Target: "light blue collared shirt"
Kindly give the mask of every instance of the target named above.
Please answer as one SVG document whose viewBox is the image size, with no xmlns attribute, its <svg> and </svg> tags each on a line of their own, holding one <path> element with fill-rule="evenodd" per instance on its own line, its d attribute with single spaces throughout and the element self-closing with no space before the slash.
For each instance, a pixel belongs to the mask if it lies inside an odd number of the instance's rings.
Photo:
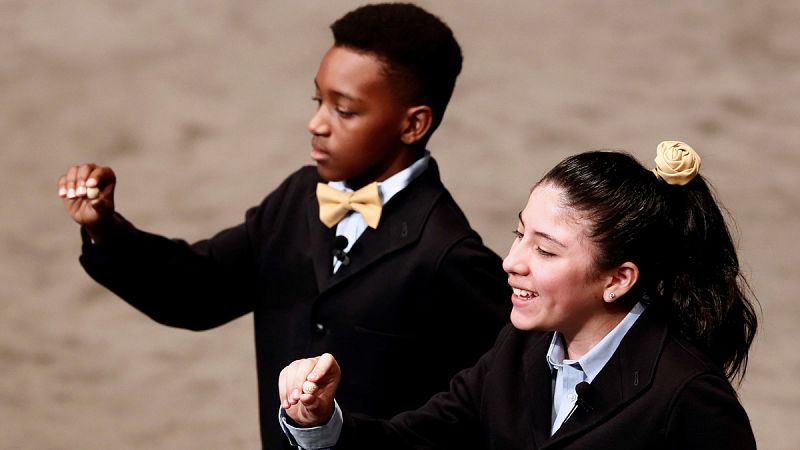
<svg viewBox="0 0 800 450">
<path fill-rule="evenodd" d="M 564 343 L 560 333 L 555 332 L 546 356 L 547 362 L 551 369 L 556 375 L 553 385 L 553 399 L 551 435 L 556 432 L 574 409 L 578 396 L 575 390 L 576 385 L 584 381 L 590 384 L 607 363 L 618 347 L 621 341 L 645 309 L 643 303 L 637 303 L 621 322 L 614 327 L 606 336 L 579 360 L 571 360 L 565 359 L 565 352 Z"/>
<path fill-rule="evenodd" d="M 426 151 L 424 156 L 413 163 L 405 169 L 378 183 L 378 187 L 381 198 L 382 205 L 386 205 L 392 197 L 405 188 L 416 178 L 428 168 L 430 159 L 430 152 Z M 347 238 L 347 245 L 343 252 L 349 252 L 352 247 L 368 226 L 361 214 L 355 211 L 350 211 L 337 225 L 336 234 Z M 348 187 L 344 181 L 332 181 L 327 184 L 333 188 L 343 192 L 353 192 L 354 190 Z M 342 262 L 334 256 L 333 261 L 333 272 L 336 273 L 340 267 Z"/>
</svg>

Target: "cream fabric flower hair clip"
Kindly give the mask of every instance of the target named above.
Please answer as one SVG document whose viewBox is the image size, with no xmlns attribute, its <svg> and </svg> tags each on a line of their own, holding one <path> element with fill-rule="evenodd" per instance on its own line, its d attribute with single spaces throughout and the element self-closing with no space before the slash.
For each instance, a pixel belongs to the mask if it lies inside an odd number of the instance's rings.
<svg viewBox="0 0 800 450">
<path fill-rule="evenodd" d="M 659 144 L 657 148 L 657 155 L 655 159 L 656 166 L 652 171 L 658 179 L 662 180 L 671 185 L 686 185 L 698 174 L 701 163 L 701 158 L 690 145 L 679 141 L 664 141 Z"/>
</svg>

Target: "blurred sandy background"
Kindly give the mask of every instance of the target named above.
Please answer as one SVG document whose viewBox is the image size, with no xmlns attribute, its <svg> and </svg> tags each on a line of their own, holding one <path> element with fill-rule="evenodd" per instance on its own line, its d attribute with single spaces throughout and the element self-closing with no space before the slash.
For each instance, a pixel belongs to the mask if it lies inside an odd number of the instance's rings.
<svg viewBox="0 0 800 450">
<path fill-rule="evenodd" d="M 112 166 L 118 172 L 118 208 L 141 228 L 194 241 L 237 222 L 293 169 L 310 162 L 306 123 L 312 111 L 313 78 L 320 58 L 331 42 L 328 24 L 361 2 L 349 1 L 170 1 L 138 0 L 72 1 L 0 0 L 0 165 L 2 217 L 0 227 L 0 449 L 247 449 L 259 446 L 251 320 L 248 316 L 220 329 L 199 334 L 159 326 L 96 285 L 80 270 L 78 232 L 56 196 L 56 179 L 73 163 L 92 161 Z M 548 168 L 568 154 L 595 148 L 626 148 L 649 164 L 659 140 L 678 139 L 691 143 L 702 155 L 705 171 L 736 220 L 742 261 L 763 306 L 761 328 L 740 393 L 762 449 L 800 449 L 800 392 L 798 238 L 800 226 L 800 3 L 793 1 L 526 1 L 488 2 L 448 0 L 419 2 L 448 21 L 463 46 L 466 62 L 445 122 L 430 144 L 448 186 L 490 246 L 503 256 L 530 185 Z"/>
</svg>

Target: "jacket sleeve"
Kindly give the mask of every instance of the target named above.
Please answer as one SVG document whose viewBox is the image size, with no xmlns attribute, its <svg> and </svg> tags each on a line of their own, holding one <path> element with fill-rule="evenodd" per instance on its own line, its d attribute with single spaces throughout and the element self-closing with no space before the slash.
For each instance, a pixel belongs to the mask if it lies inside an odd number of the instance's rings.
<svg viewBox="0 0 800 450">
<path fill-rule="evenodd" d="M 671 408 L 666 431 L 667 444 L 664 448 L 699 449 L 756 449 L 756 444 L 752 429 L 746 413 L 736 396 L 735 391 L 725 379 L 716 374 L 703 374 L 691 380 L 677 395 Z"/>
<path fill-rule="evenodd" d="M 91 277 L 133 306 L 160 323 L 171 326 L 196 330 L 204 330 L 224 324 L 253 310 L 258 269 L 257 264 L 263 236 L 269 235 L 272 218 L 281 213 L 282 199 L 291 192 L 297 192 L 304 181 L 303 177 L 291 176 L 286 180 L 257 207 L 248 210 L 243 223 L 220 232 L 211 238 L 190 245 L 183 240 L 171 239 L 139 230 L 119 216 L 123 224 L 106 244 L 93 245 L 84 233 L 83 251 L 79 261 Z"/>
<path fill-rule="evenodd" d="M 196 330 L 208 329 L 230 321 L 250 311 L 249 301 L 252 297 L 252 266 L 247 234 L 244 224 L 222 231 L 212 238 L 190 245 L 184 241 L 171 239 L 139 230 L 127 222 L 108 243 L 94 245 L 85 235 L 80 262 L 91 277 L 133 306 L 160 323 L 171 326 Z"/>
</svg>

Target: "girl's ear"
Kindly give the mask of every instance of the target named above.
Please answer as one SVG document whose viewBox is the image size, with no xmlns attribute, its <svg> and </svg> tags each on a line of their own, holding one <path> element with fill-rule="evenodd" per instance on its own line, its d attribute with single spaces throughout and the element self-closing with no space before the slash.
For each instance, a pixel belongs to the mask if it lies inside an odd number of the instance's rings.
<svg viewBox="0 0 800 450">
<path fill-rule="evenodd" d="M 424 105 L 420 106 L 415 106 L 407 109 L 406 114 L 406 119 L 401 137 L 401 140 L 407 145 L 411 145 L 419 141 L 426 135 L 432 124 L 432 111 L 430 107 Z"/>
<path fill-rule="evenodd" d="M 611 303 L 617 300 L 623 296 L 634 286 L 638 279 L 639 275 L 639 269 L 633 262 L 625 262 L 610 272 L 608 280 L 604 290 L 603 298 L 606 303 Z"/>
</svg>

